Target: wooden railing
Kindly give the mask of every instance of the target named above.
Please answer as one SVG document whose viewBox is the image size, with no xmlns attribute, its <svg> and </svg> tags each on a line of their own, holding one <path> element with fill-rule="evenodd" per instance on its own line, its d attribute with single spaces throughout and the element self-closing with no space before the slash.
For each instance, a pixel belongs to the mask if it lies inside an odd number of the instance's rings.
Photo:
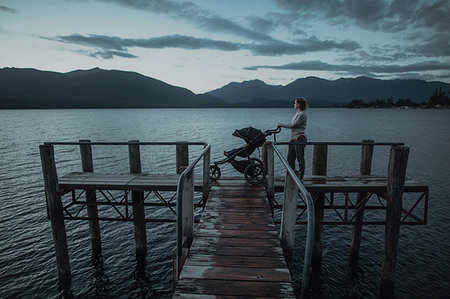
<svg viewBox="0 0 450 299">
<path fill-rule="evenodd" d="M 182 268 L 194 236 L 194 169 L 198 162 L 203 158 L 203 190 L 209 190 L 209 177 L 210 155 L 210 145 L 205 145 L 204 149 L 200 154 L 181 174 L 178 181 L 177 194 L 177 247 L 176 264 L 174 267 L 174 278 L 177 279 Z"/>
<path fill-rule="evenodd" d="M 293 170 L 277 148 L 275 148 L 271 142 L 267 146 L 268 180 L 268 189 L 273 191 L 274 181 L 274 154 L 275 152 L 286 169 L 284 196 L 282 215 L 282 220 L 280 230 L 280 240 L 288 267 L 292 273 L 293 254 L 294 250 L 296 218 L 297 200 L 297 196 L 300 195 L 306 203 L 307 207 L 307 229 L 305 250 L 303 270 L 302 288 L 300 298 L 305 298 L 308 289 L 311 270 L 312 253 L 314 241 L 315 222 L 314 207 L 313 199 Z"/>
</svg>

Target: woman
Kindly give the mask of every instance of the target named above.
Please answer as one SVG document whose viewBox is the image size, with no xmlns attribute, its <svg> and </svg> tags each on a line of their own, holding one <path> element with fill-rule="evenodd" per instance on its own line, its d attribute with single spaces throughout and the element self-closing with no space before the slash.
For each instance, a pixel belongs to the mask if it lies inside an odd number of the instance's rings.
<svg viewBox="0 0 450 299">
<path fill-rule="evenodd" d="M 297 111 L 292 120 L 290 124 L 277 124 L 277 127 L 281 127 L 291 129 L 291 137 L 290 141 L 306 142 L 307 140 L 305 135 L 305 131 L 307 122 L 307 117 L 306 112 L 307 106 L 307 102 L 305 98 L 300 97 L 295 100 L 294 105 L 294 109 Z M 305 170 L 305 165 L 304 154 L 305 144 L 290 144 L 289 146 L 287 159 L 290 166 L 298 175 L 302 182 Z M 298 173 L 295 169 L 295 162 L 296 158 L 299 164 L 299 168 Z"/>
</svg>

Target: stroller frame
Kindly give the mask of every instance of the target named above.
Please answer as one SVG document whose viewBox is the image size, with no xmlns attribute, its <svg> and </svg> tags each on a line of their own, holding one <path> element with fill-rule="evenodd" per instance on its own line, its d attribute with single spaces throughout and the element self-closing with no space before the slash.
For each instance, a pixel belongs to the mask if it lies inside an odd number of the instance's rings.
<svg viewBox="0 0 450 299">
<path fill-rule="evenodd" d="M 250 127 L 239 130 L 237 130 L 232 134 L 243 139 L 248 143 L 246 145 L 240 148 L 225 158 L 225 159 L 213 162 L 210 166 L 210 180 L 215 181 L 219 180 L 221 176 L 221 171 L 219 165 L 229 163 L 238 171 L 244 174 L 246 181 L 253 185 L 258 185 L 263 182 L 264 182 L 267 172 L 261 160 L 257 158 L 251 157 L 251 154 L 265 142 L 267 137 L 273 134 L 280 133 L 281 127 L 273 130 L 267 130 L 264 132 L 251 127 Z M 239 134 L 244 130 L 253 130 L 253 133 L 257 132 L 257 135 L 252 138 L 248 136 Z M 242 157 L 242 160 L 237 160 L 236 157 Z M 276 142 L 276 135 L 273 136 Z"/>
</svg>

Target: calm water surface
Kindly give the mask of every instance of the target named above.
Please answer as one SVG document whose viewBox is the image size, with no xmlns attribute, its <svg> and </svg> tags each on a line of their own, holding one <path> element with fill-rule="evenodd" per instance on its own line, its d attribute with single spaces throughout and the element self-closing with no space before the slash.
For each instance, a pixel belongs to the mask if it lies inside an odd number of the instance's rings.
<svg viewBox="0 0 450 299">
<path fill-rule="evenodd" d="M 58 296 L 56 264 L 50 223 L 47 219 L 38 145 L 48 141 L 77 141 L 82 138 L 97 141 L 204 141 L 212 144 L 212 160 L 221 159 L 223 150 L 242 145 L 242 141 L 231 135 L 235 129 L 250 126 L 265 130 L 274 128 L 277 122 L 289 122 L 293 114 L 291 109 L 112 109 L 104 110 L 1 110 L 0 115 L 0 297 L 45 298 Z M 401 226 L 395 292 L 397 298 L 448 298 L 450 270 L 449 221 L 450 203 L 449 199 L 450 149 L 450 110 L 381 110 L 309 109 L 307 134 L 309 141 L 359 141 L 370 138 L 380 142 L 403 142 L 410 147 L 407 176 L 431 187 L 427 226 Z M 71 262 L 73 294 L 78 297 L 129 298 L 149 297 L 153 298 L 170 297 L 172 282 L 172 254 L 175 244 L 175 228 L 173 224 L 147 224 L 148 252 L 145 277 L 136 274 L 132 223 L 101 222 L 103 267 L 93 267 L 90 258 L 90 243 L 87 223 L 80 221 L 66 221 L 69 251 Z M 348 253 L 351 240 L 352 226 L 324 226 L 323 272 L 314 285 L 313 298 L 377 298 L 384 244 L 384 226 L 368 226 L 364 228 L 359 261 L 356 272 L 351 270 Z M 329 147 L 328 175 L 350 175 L 359 173 L 360 147 Z M 123 147 L 94 147 L 94 170 L 101 172 L 128 172 L 127 148 Z M 142 152 L 143 172 L 174 173 L 175 147 L 146 147 Z M 74 171 L 81 171 L 78 148 L 71 146 L 57 146 L 55 150 L 59 176 Z M 293 282 L 298 289 L 301 284 L 302 255 L 304 248 L 304 227 L 298 226 L 296 237 L 296 265 Z M 375 148 L 372 174 L 386 175 L 389 147 Z M 306 150 L 307 168 L 306 175 L 310 174 L 312 147 Z M 283 130 L 278 136 L 278 141 L 288 140 L 290 132 Z M 225 174 L 239 174 L 226 164 L 222 169 Z M 193 148 L 189 156 L 194 157 L 202 148 Z M 280 163 L 276 161 L 277 175 L 282 173 Z"/>
</svg>

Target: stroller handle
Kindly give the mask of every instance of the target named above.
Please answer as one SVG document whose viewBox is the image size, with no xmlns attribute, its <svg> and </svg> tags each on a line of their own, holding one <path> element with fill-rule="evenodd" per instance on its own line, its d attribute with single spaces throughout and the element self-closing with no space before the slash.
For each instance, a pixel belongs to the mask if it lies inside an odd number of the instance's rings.
<svg viewBox="0 0 450 299">
<path fill-rule="evenodd" d="M 276 129 L 270 130 L 266 130 L 265 133 L 266 135 L 270 135 L 279 133 L 281 131 L 281 127 L 277 127 Z"/>
<path fill-rule="evenodd" d="M 265 133 L 266 136 L 270 136 L 270 135 L 274 134 L 274 142 L 276 142 L 276 134 L 280 132 L 281 131 L 281 127 L 277 127 L 276 129 L 270 130 L 266 130 Z"/>
</svg>

